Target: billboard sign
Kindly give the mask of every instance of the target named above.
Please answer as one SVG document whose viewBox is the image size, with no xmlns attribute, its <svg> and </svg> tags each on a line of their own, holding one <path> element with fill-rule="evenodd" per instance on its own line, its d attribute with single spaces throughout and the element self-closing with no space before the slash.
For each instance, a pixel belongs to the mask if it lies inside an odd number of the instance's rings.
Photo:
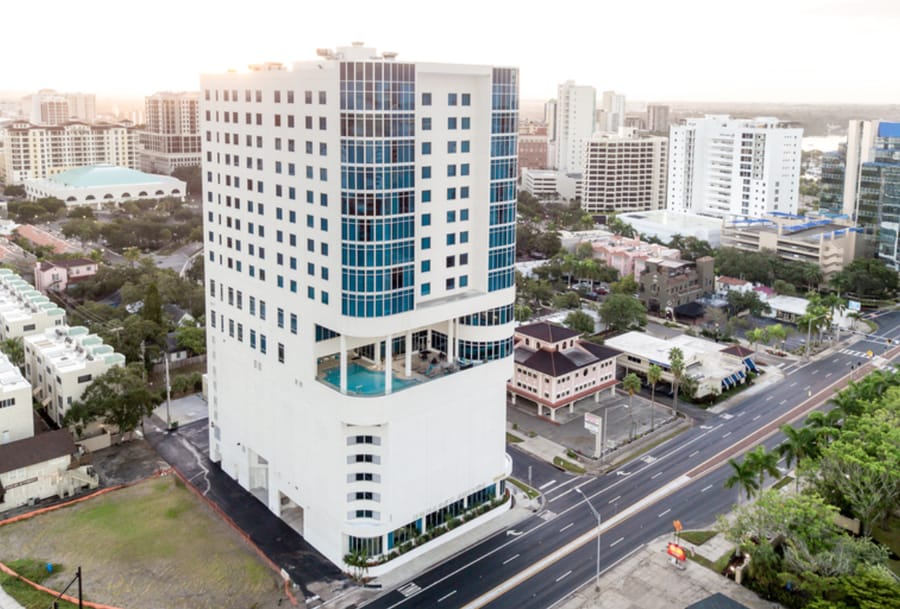
<svg viewBox="0 0 900 609">
<path fill-rule="evenodd" d="M 599 434 L 602 426 L 602 417 L 593 413 L 584 413 L 584 423 L 585 429 L 589 431 L 594 434 Z"/>
</svg>

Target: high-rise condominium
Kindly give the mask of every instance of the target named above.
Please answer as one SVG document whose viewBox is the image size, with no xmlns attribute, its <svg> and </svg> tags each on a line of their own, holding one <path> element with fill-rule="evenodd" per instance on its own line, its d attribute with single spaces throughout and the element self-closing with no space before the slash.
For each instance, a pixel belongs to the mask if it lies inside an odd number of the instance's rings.
<svg viewBox="0 0 900 609">
<path fill-rule="evenodd" d="M 708 115 L 704 118 L 687 119 L 684 124 L 672 126 L 670 130 L 667 208 L 671 210 L 726 216 L 760 217 L 768 212 L 796 213 L 798 207 L 802 130 L 773 118 L 736 119 L 720 115 Z"/>
<path fill-rule="evenodd" d="M 612 212 L 627 212 L 660 209 L 665 207 L 667 161 L 667 137 L 639 135 L 635 129 L 622 127 L 618 133 L 598 132 L 587 141 L 583 181 L 582 208 L 590 214 L 600 214 Z"/>
<path fill-rule="evenodd" d="M 201 108 L 203 163 L 211 458 L 336 564 L 349 552 L 362 551 L 373 557 L 392 552 L 399 544 L 501 494 L 508 465 L 504 450 L 505 382 L 512 372 L 518 77 L 514 68 L 410 62 L 358 45 L 320 51 L 316 61 L 257 65 L 249 72 L 203 76 Z"/>
<path fill-rule="evenodd" d="M 95 94 L 75 93 L 59 93 L 50 89 L 44 89 L 35 94 L 27 96 L 22 99 L 22 114 L 25 119 L 35 125 L 49 126 L 62 125 L 74 120 L 90 123 L 94 122 L 96 118 L 96 98 Z"/>
<path fill-rule="evenodd" d="M 585 142 L 590 138 L 595 129 L 595 116 L 596 94 L 594 87 L 575 85 L 574 81 L 568 81 L 559 85 L 556 103 L 555 140 L 555 168 L 562 173 L 579 173 L 583 171 L 584 151 Z"/>
<path fill-rule="evenodd" d="M 145 98 L 145 110 L 146 124 L 144 129 L 139 135 L 141 169 L 146 172 L 171 174 L 178 167 L 201 165 L 200 163 L 199 97 L 196 92 L 161 92 Z"/>
<path fill-rule="evenodd" d="M 611 132 L 617 132 L 620 127 L 625 125 L 626 105 L 626 98 L 624 94 L 620 94 L 613 91 L 604 91 L 602 97 L 602 101 L 601 108 L 604 113 L 605 124 L 598 125 L 600 129 Z"/>
<path fill-rule="evenodd" d="M 895 269 L 900 268 L 900 124 L 881 121 L 865 121 L 865 125 L 853 125 L 862 121 L 851 121 L 848 139 L 848 149 L 845 186 L 845 214 L 848 209 L 846 197 L 847 189 L 857 191 L 857 199 L 852 216 L 870 234 L 876 234 L 876 254 Z M 854 134 L 871 134 L 871 138 L 862 137 L 863 142 L 854 141 Z M 859 162 L 851 164 L 850 157 L 854 153 Z M 853 174 L 858 175 L 858 181 L 853 179 Z"/>
<path fill-rule="evenodd" d="M 647 106 L 647 121 L 646 125 L 648 130 L 652 132 L 668 132 L 670 124 L 669 114 L 670 110 L 669 105 L 651 104 Z"/>
</svg>

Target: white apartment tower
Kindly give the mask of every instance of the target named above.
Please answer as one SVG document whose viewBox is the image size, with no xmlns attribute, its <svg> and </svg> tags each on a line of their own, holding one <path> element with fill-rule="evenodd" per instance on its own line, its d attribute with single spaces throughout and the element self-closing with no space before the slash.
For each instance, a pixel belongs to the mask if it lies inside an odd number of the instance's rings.
<svg viewBox="0 0 900 609">
<path fill-rule="evenodd" d="M 667 161 L 667 137 L 639 135 L 635 129 L 621 127 L 617 133 L 599 132 L 594 134 L 586 144 L 582 192 L 582 207 L 588 214 L 653 210 L 665 208 Z"/>
<path fill-rule="evenodd" d="M 572 80 L 559 85 L 556 102 L 555 139 L 555 168 L 562 173 L 579 173 L 583 170 L 584 146 L 595 130 L 595 118 L 596 90 L 590 86 L 577 86 Z"/>
<path fill-rule="evenodd" d="M 735 119 L 722 115 L 708 115 L 704 118 L 688 119 L 681 125 L 673 125 L 670 129 L 667 208 L 671 210 L 722 216 L 760 217 L 769 212 L 797 213 L 798 203 L 802 130 L 773 118 Z"/>
<path fill-rule="evenodd" d="M 605 123 L 599 126 L 601 130 L 616 133 L 620 127 L 625 126 L 626 106 L 626 98 L 624 94 L 620 94 L 613 91 L 604 91 L 602 97 L 602 103 L 601 108 L 604 112 L 603 116 Z"/>
<path fill-rule="evenodd" d="M 316 61 L 251 66 L 251 71 L 202 77 L 201 116 L 203 156 L 211 459 L 338 565 L 349 551 L 363 551 L 373 558 L 390 553 L 401 543 L 501 494 L 508 467 L 504 446 L 505 383 L 512 371 L 518 96 L 518 71 L 511 68 L 407 62 L 358 44 L 333 50 L 320 49 Z"/>
<path fill-rule="evenodd" d="M 195 92 L 161 92 L 145 98 L 145 129 L 139 133 L 141 170 L 150 173 L 159 173 L 170 174 L 179 167 L 200 165 L 201 149 L 199 123 L 199 95 Z"/>
<path fill-rule="evenodd" d="M 8 125 L 2 133 L 4 154 L 3 176 L 7 184 L 19 184 L 25 181 L 42 179 L 68 170 L 91 165 L 106 164 L 137 169 L 137 133 L 131 123 L 126 121 L 118 124 L 69 122 L 62 125 L 44 126 L 18 121 Z"/>
<path fill-rule="evenodd" d="M 37 125 L 62 125 L 70 121 L 75 120 L 91 123 L 96 120 L 96 98 L 95 94 L 75 93 L 59 93 L 50 89 L 44 89 L 35 94 L 27 96 L 22 99 L 22 114 L 25 120 Z"/>
</svg>

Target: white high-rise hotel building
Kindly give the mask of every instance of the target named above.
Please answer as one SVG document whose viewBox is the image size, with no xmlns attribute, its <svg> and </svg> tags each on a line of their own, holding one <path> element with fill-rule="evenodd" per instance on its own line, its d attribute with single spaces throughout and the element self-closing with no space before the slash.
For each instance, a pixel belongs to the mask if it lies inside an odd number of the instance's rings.
<svg viewBox="0 0 900 609">
<path fill-rule="evenodd" d="M 201 98 L 209 365 L 210 457 L 336 564 L 349 552 L 363 549 L 371 556 L 389 553 L 402 541 L 501 494 L 508 467 L 504 446 L 505 382 L 512 372 L 518 81 L 517 69 L 399 61 L 395 55 L 357 45 L 320 51 L 317 61 L 254 66 L 250 72 L 203 76 Z"/>
<path fill-rule="evenodd" d="M 595 129 L 596 90 L 590 86 L 578 86 L 571 80 L 559 85 L 556 103 L 555 136 L 555 168 L 562 173 L 582 173 L 584 166 L 585 143 L 591 136 Z"/>
<path fill-rule="evenodd" d="M 671 210 L 725 216 L 759 217 L 771 212 L 796 213 L 798 209 L 802 130 L 782 122 L 775 118 L 733 119 L 727 116 L 709 115 L 703 118 L 687 119 L 683 125 L 673 125 L 670 129 L 667 208 Z"/>
</svg>

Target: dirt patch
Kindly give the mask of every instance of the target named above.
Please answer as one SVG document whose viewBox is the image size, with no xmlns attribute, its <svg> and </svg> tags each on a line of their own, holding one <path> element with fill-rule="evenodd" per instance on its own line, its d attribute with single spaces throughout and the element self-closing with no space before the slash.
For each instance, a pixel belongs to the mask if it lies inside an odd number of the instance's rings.
<svg viewBox="0 0 900 609">
<path fill-rule="evenodd" d="M 123 484 L 127 484 L 144 479 L 160 470 L 165 470 L 170 466 L 159 457 L 153 448 L 144 439 L 136 439 L 90 453 L 90 462 L 97 471 L 104 486 L 113 486 Z"/>
<path fill-rule="evenodd" d="M 65 586 L 78 564 L 83 568 L 85 598 L 130 609 L 250 607 L 262 608 L 275 607 L 285 602 L 277 577 L 235 533 L 175 478 L 171 477 L 151 480 L 24 521 L 0 527 L 0 560 L 5 562 L 23 558 L 63 564 L 65 569 L 44 582 L 50 588 Z"/>
</svg>

